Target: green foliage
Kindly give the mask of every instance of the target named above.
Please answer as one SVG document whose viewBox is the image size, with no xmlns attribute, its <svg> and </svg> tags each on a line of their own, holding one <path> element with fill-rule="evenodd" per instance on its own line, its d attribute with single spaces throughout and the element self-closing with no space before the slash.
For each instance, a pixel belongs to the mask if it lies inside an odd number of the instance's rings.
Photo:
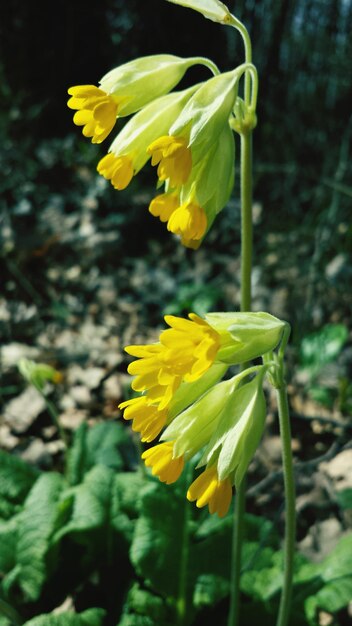
<svg viewBox="0 0 352 626">
<path fill-rule="evenodd" d="M 183 614 L 185 624 L 192 624 L 227 598 L 229 591 L 230 557 L 229 547 L 232 533 L 232 515 L 221 519 L 199 511 L 186 501 L 185 494 L 190 479 L 187 469 L 176 485 L 167 486 L 138 472 L 116 471 L 116 465 L 124 469 L 126 465 L 118 449 L 124 436 L 117 425 L 109 424 L 111 439 L 101 426 L 77 431 L 71 452 L 69 477 L 76 477 L 70 484 L 57 472 L 38 474 L 13 457 L 2 452 L 3 468 L 13 466 L 19 478 L 27 475 L 26 490 L 20 488 L 11 516 L 0 523 L 0 595 L 21 612 L 21 606 L 32 607 L 36 614 L 24 624 L 34 626 L 103 626 L 104 610 L 115 617 L 117 626 L 174 626 Z M 243 606 L 241 625 L 251 624 L 260 611 L 263 624 L 272 625 L 282 583 L 282 553 L 279 547 L 279 538 L 272 523 L 248 514 L 246 521 L 246 535 L 243 550 L 243 571 L 240 588 L 247 599 Z M 295 626 L 317 626 L 318 610 L 334 613 L 347 606 L 352 592 L 351 562 L 352 558 L 352 534 L 343 538 L 324 563 L 311 564 L 301 557 L 296 558 L 295 568 L 294 611 Z M 90 584 L 92 579 L 100 594 L 101 609 L 90 609 L 81 613 L 54 614 L 50 612 L 69 595 L 74 597 L 78 589 Z M 348 509 L 351 503 L 349 490 L 340 493 L 341 506 Z M 2 618 L 0 626 L 9 626 L 9 622 Z M 41 605 L 48 613 L 39 615 Z M 0 507 L 5 498 L 1 494 Z"/>
<path fill-rule="evenodd" d="M 296 583 L 304 583 L 306 590 L 306 598 L 304 602 L 305 613 L 309 624 L 312 626 L 319 626 L 317 610 L 324 610 L 332 614 L 347 606 L 351 600 L 352 594 L 352 573 L 351 569 L 352 549 L 352 533 L 342 538 L 331 554 L 321 563 L 304 565 L 301 569 L 296 578 Z M 314 593 L 310 595 L 309 591 L 309 587 L 315 581 L 315 586 Z"/>
<path fill-rule="evenodd" d="M 352 510 L 352 488 L 347 488 L 337 492 L 336 497 L 340 507 L 344 510 Z"/>
<path fill-rule="evenodd" d="M 307 376 L 309 383 L 308 391 L 310 396 L 316 401 L 331 408 L 337 397 L 342 410 L 348 408 L 352 395 L 352 390 L 348 381 L 343 379 L 339 380 L 337 388 L 331 388 L 330 385 L 325 385 L 320 382 L 319 376 L 329 364 L 334 363 L 342 351 L 348 337 L 348 330 L 346 326 L 342 324 L 327 324 L 318 331 L 304 337 L 300 347 L 300 358 L 301 368 Z"/>
<path fill-rule="evenodd" d="M 135 454 L 129 437 L 126 430 L 121 424 L 114 422 L 103 422 L 89 429 L 86 423 L 82 424 L 75 433 L 73 444 L 69 451 L 66 474 L 70 484 L 74 485 L 81 482 L 86 472 L 97 464 L 101 464 L 109 467 L 119 472 L 126 464 L 127 459 L 134 460 Z"/>
<path fill-rule="evenodd" d="M 61 474 L 53 473 L 41 475 L 35 483 L 26 500 L 18 519 L 19 524 L 16 551 L 17 584 L 21 587 L 25 600 L 37 600 L 49 571 L 45 559 L 50 539 L 57 516 L 56 503 L 63 488 L 64 480 Z"/>
<path fill-rule="evenodd" d="M 211 310 L 214 310 L 221 296 L 221 290 L 211 284 L 192 284 L 187 283 L 179 285 L 175 295 L 163 310 L 163 314 L 180 315 L 186 311 L 190 311 L 194 312 L 200 316 L 203 316 Z"/>
<path fill-rule="evenodd" d="M 102 609 L 96 608 L 91 608 L 79 614 L 67 613 L 63 613 L 55 615 L 51 614 L 46 614 L 38 616 L 24 623 L 24 626 L 102 626 L 103 620 L 105 613 Z"/>
<path fill-rule="evenodd" d="M 320 330 L 305 337 L 301 343 L 300 356 L 301 366 L 308 371 L 311 379 L 314 379 L 324 366 L 334 361 L 339 355 L 348 337 L 348 329 L 342 324 L 327 324 Z"/>
<path fill-rule="evenodd" d="M 0 450 L 0 519 L 7 519 L 16 513 L 19 509 L 35 480 L 38 475 L 38 471 L 17 457 Z"/>
</svg>

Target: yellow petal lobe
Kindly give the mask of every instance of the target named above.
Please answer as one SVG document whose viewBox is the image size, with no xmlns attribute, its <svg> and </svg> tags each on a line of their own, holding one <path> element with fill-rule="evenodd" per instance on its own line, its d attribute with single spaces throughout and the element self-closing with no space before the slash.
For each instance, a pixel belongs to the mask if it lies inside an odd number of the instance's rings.
<svg viewBox="0 0 352 626">
<path fill-rule="evenodd" d="M 230 479 L 228 478 L 219 482 L 216 464 L 205 469 L 190 486 L 187 493 L 187 499 L 190 501 L 195 501 L 198 508 L 208 505 L 210 514 L 217 513 L 219 517 L 224 517 L 229 509 L 232 497 L 232 488 Z"/>
<path fill-rule="evenodd" d="M 169 442 L 165 443 L 159 444 L 149 449 L 142 454 L 142 459 L 144 459 L 146 466 L 152 468 L 152 474 L 158 476 L 161 482 L 165 482 L 166 484 L 170 484 L 176 481 L 182 473 L 184 465 L 184 457 L 173 458 L 173 442 Z"/>
</svg>

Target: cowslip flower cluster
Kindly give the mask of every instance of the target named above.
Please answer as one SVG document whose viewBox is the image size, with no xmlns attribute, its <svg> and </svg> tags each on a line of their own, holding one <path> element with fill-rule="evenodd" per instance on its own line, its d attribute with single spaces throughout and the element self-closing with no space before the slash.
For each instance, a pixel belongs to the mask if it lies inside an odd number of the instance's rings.
<svg viewBox="0 0 352 626">
<path fill-rule="evenodd" d="M 132 421 L 132 429 L 140 434 L 142 442 L 152 443 L 158 437 L 158 442 L 143 452 L 142 457 L 154 475 L 167 484 L 175 482 L 181 474 L 186 461 L 201 455 L 197 467 L 204 469 L 188 488 L 187 498 L 199 507 L 208 505 L 210 513 L 216 513 L 221 517 L 226 514 L 231 502 L 233 485 L 238 487 L 261 438 L 265 417 L 265 402 L 262 383 L 266 368 L 262 365 L 251 368 L 226 380 L 222 380 L 229 366 L 239 364 L 270 353 L 280 341 L 285 323 L 266 313 L 209 313 L 203 319 L 192 312 L 187 319 L 166 315 L 165 320 L 169 328 L 161 332 L 159 342 L 148 345 L 133 345 L 125 348 L 126 352 L 137 359 L 128 366 L 128 372 L 134 376 L 131 386 L 139 395 L 120 404 L 119 408 L 124 411 L 124 419 Z"/>
<path fill-rule="evenodd" d="M 151 214 L 167 224 L 167 229 L 178 236 L 185 246 L 197 249 L 215 218 L 227 203 L 234 183 L 234 139 L 230 124 L 237 96 L 238 83 L 243 71 L 242 66 L 232 71 L 220 74 L 208 60 L 200 58 L 183 59 L 172 55 L 155 55 L 140 58 L 115 68 L 100 80 L 99 85 L 79 85 L 70 88 L 68 106 L 76 111 L 73 119 L 75 124 L 82 127 L 83 135 L 91 138 L 93 143 L 101 143 L 110 134 L 119 117 L 132 116 L 115 138 L 106 155 L 98 162 L 97 171 L 118 190 L 124 190 L 134 177 L 145 165 L 149 159 L 157 169 L 158 187 L 160 191 L 150 203 L 149 210 Z M 203 63 L 217 73 L 209 79 L 182 91 L 172 91 L 182 78 L 188 68 L 197 63 Z"/>
</svg>

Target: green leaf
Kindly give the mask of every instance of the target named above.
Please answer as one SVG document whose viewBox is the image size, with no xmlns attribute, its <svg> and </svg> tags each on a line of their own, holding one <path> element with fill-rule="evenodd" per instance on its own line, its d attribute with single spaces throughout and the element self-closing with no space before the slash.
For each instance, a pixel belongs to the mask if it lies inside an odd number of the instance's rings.
<svg viewBox="0 0 352 626">
<path fill-rule="evenodd" d="M 352 595 L 352 573 L 351 569 L 352 555 L 352 533 L 342 538 L 336 547 L 328 557 L 321 563 L 313 564 L 306 566 L 300 576 L 300 580 L 310 577 L 314 575 L 319 576 L 322 582 L 322 587 L 315 594 L 308 597 L 305 603 L 305 609 L 307 617 L 312 624 L 316 624 L 316 614 L 318 609 L 325 610 L 331 613 L 338 611 L 346 606 L 350 603 Z"/>
<path fill-rule="evenodd" d="M 145 486 L 145 478 L 141 472 L 118 473 L 114 478 L 113 490 L 111 504 L 111 524 L 115 531 L 122 535 L 125 540 L 130 544 L 132 540 L 136 521 L 138 518 L 140 510 L 140 495 L 142 490 Z"/>
<path fill-rule="evenodd" d="M 3 575 L 11 571 L 16 566 L 16 554 L 17 538 L 19 523 L 19 516 L 15 516 L 6 522 L 0 522 L 0 571 Z"/>
<path fill-rule="evenodd" d="M 48 550 L 50 537 L 54 529 L 57 515 L 57 502 L 64 485 L 64 479 L 60 474 L 52 472 L 47 474 L 42 474 L 32 488 L 25 502 L 23 510 L 19 517 L 19 529 L 17 547 L 17 563 L 18 571 L 17 580 L 27 600 L 34 601 L 38 599 L 43 585 L 48 575 L 46 559 L 46 554 Z"/>
<path fill-rule="evenodd" d="M 103 621 L 105 614 L 105 610 L 98 608 L 91 608 L 79 614 L 69 613 L 68 612 L 59 614 L 44 614 L 33 618 L 25 623 L 24 626 L 102 626 Z"/>
<path fill-rule="evenodd" d="M 352 509 L 352 488 L 348 488 L 343 490 L 336 493 L 336 497 L 339 505 L 343 510 L 348 510 Z"/>
<path fill-rule="evenodd" d="M 175 622 L 174 610 L 159 596 L 154 594 L 150 590 L 141 589 L 139 585 L 135 584 L 131 588 L 128 593 L 124 609 L 124 614 L 118 626 L 161 626 L 173 626 Z"/>
<path fill-rule="evenodd" d="M 176 597 L 178 593 L 179 575 L 182 563 L 182 548 L 186 510 L 189 505 L 184 496 L 176 486 L 171 487 L 153 481 L 143 490 L 141 502 L 141 515 L 136 524 L 135 532 L 130 554 L 132 562 L 136 569 L 138 575 L 143 577 L 151 587 L 164 596 Z"/>
<path fill-rule="evenodd" d="M 87 533 L 93 530 L 102 528 L 106 522 L 110 505 L 111 490 L 114 476 L 114 472 L 110 469 L 101 465 L 97 465 L 85 475 L 83 483 L 70 488 L 63 492 L 60 501 L 60 507 L 63 507 L 65 511 L 66 522 L 58 528 L 53 538 L 53 543 L 56 543 L 65 536 L 73 533 L 79 535 L 78 541 L 85 543 L 90 542 Z"/>
<path fill-rule="evenodd" d="M 11 517 L 19 511 L 27 494 L 38 476 L 39 472 L 34 468 L 23 461 L 19 458 L 6 452 L 0 450 L 0 519 L 7 519 Z"/>
<path fill-rule="evenodd" d="M 300 351 L 300 359 L 302 367 L 310 372 L 311 377 L 314 378 L 325 365 L 334 361 L 340 353 L 348 337 L 348 331 L 345 325 L 341 324 L 327 324 L 320 330 L 305 337 L 302 341 Z"/>
<path fill-rule="evenodd" d="M 168 0 L 168 1 L 185 7 L 190 8 L 202 14 L 207 18 L 213 21 L 221 23 L 229 23 L 231 15 L 228 8 L 223 3 L 218 0 Z"/>
<path fill-rule="evenodd" d="M 125 465 L 129 466 L 129 461 L 133 456 L 133 450 L 130 438 L 127 431 L 122 424 L 114 422 L 103 422 L 90 428 L 84 423 L 76 431 L 72 447 L 69 452 L 66 473 L 68 481 L 73 485 L 79 484 L 83 479 L 84 475 L 93 467 L 98 464 L 107 466 L 117 471 L 121 471 Z"/>
</svg>

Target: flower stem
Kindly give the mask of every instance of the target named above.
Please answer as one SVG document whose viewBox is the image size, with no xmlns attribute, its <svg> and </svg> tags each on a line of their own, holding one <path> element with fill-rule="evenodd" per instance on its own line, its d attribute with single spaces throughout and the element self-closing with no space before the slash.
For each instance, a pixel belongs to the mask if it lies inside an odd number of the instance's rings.
<svg viewBox="0 0 352 626">
<path fill-rule="evenodd" d="M 280 432 L 282 443 L 282 453 L 285 491 L 285 501 L 286 523 L 284 553 L 284 578 L 278 616 L 276 626 L 287 626 L 290 613 L 292 590 L 293 568 L 295 541 L 296 522 L 295 505 L 295 490 L 291 441 L 291 433 L 286 385 L 282 378 L 277 389 L 278 410 L 279 418 Z"/>
<path fill-rule="evenodd" d="M 53 423 L 56 427 L 58 431 L 60 437 L 64 444 L 67 449 L 69 444 L 68 438 L 63 428 L 60 423 L 59 419 L 59 415 L 57 410 L 55 406 L 50 400 L 38 384 L 32 383 L 45 402 L 48 411 L 52 419 Z"/>
<path fill-rule="evenodd" d="M 184 508 L 184 516 L 183 523 L 180 561 L 179 582 L 178 596 L 176 604 L 177 616 L 177 626 L 183 626 L 187 612 L 187 585 L 189 561 L 190 538 L 189 531 L 189 524 L 191 517 L 191 510 L 187 502 Z M 190 478 L 191 473 L 190 468 L 187 468 L 187 479 Z"/>
<path fill-rule="evenodd" d="M 241 256 L 241 312 L 249 311 L 251 307 L 251 280 L 252 258 L 252 145 L 251 131 L 249 131 L 241 134 Z M 242 547 L 244 531 L 246 477 L 244 477 L 237 491 L 235 505 L 231 573 L 230 608 L 229 613 L 228 626 L 239 626 L 239 610 L 241 563 Z M 247 368 L 245 363 L 242 369 Z"/>
</svg>

